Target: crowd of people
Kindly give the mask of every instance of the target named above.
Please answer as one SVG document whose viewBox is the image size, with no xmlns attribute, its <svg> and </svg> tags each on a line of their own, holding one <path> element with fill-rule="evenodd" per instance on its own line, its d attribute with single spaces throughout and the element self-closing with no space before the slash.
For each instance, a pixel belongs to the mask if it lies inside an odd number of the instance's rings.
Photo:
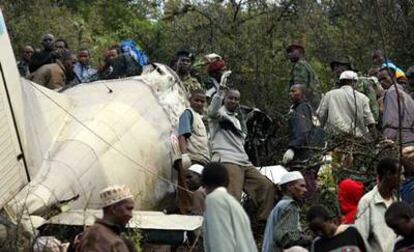
<svg viewBox="0 0 414 252">
<path fill-rule="evenodd" d="M 263 240 L 259 241 L 262 252 L 285 251 L 384 251 L 414 251 L 414 211 L 412 207 L 414 200 L 414 67 L 405 72 L 385 57 L 382 51 L 374 50 L 372 57 L 374 66 L 365 77 L 358 73 L 350 56 L 333 59 L 330 64 L 335 80 L 329 91 L 323 94 L 317 75 L 305 58 L 305 48 L 296 42 L 286 47 L 287 57 L 292 63 L 288 86 L 292 105 L 289 112 L 289 143 L 281 161 L 289 171 L 275 184 L 255 167 L 246 152 L 244 146 L 247 134 L 246 115 L 239 110 L 241 95 L 240 91 L 225 83 L 230 72 L 225 60 L 218 54 L 212 53 L 203 57 L 207 79 L 201 82 L 193 75 L 194 56 L 190 50 L 180 50 L 171 64 L 189 95 L 189 107 L 181 114 L 177 130 L 181 154 L 173 165 L 177 172 L 177 207 L 180 214 L 204 215 L 202 238 L 205 251 L 225 252 L 230 251 L 251 252 L 259 250 L 251 229 L 262 231 Z M 47 34 L 42 39 L 43 51 L 36 51 L 30 46 L 25 46 L 23 56 L 18 65 L 21 75 L 39 84 L 52 89 L 103 79 L 113 79 L 139 75 L 145 65 L 149 63 L 148 56 L 132 41 L 124 41 L 119 45 L 106 49 L 105 64 L 98 69 L 91 67 L 89 62 L 90 52 L 86 49 L 79 50 L 76 58 L 65 41 L 61 39 L 55 40 L 53 35 Z M 338 200 L 342 214 L 338 215 L 322 205 L 313 205 L 302 215 L 303 202 L 317 193 L 317 165 L 308 169 L 295 170 L 295 164 L 305 164 L 317 155 L 314 150 L 325 143 L 326 135 L 337 137 L 347 137 L 375 142 L 386 141 L 401 144 L 403 151 L 401 160 L 385 157 L 379 160 L 376 168 L 377 184 L 369 191 L 365 193 L 365 185 L 360 181 L 345 179 L 338 184 Z M 126 187 L 116 186 L 105 190 L 101 194 L 104 205 L 104 217 L 87 230 L 77 241 L 78 251 L 129 251 L 128 242 L 119 237 L 120 227 L 124 227 L 132 216 L 133 200 Z M 248 216 L 240 203 L 244 191 L 254 203 L 257 210 L 255 216 Z M 346 168 L 359 169 L 346 162 L 347 157 L 344 153 L 341 160 Z M 252 227 L 250 218 L 254 218 L 256 227 Z M 313 231 L 313 235 L 305 231 L 307 227 Z"/>
</svg>

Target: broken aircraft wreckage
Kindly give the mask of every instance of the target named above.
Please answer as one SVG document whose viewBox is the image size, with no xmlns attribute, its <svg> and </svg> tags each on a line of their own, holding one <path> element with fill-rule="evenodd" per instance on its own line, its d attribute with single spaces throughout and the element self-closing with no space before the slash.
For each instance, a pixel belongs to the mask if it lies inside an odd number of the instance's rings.
<svg viewBox="0 0 414 252">
<path fill-rule="evenodd" d="M 92 224 L 94 218 L 99 216 L 100 203 L 99 192 L 105 187 L 116 184 L 126 184 L 135 196 L 135 208 L 133 222 L 130 226 L 142 229 L 193 231 L 201 226 L 202 217 L 177 215 L 167 215 L 161 212 L 151 212 L 167 192 L 175 190 L 175 174 L 172 168 L 175 158 L 179 153 L 176 131 L 179 117 L 187 105 L 186 92 L 175 72 L 165 65 L 155 63 L 144 69 L 143 75 L 124 79 L 101 81 L 77 85 L 58 92 L 43 87 L 20 77 L 4 20 L 0 9 L 0 130 L 2 134 L 0 138 L 0 207 L 11 220 L 19 218 L 37 227 L 46 224 L 77 225 Z M 276 167 L 273 172 L 268 169 L 260 170 L 273 180 L 273 176 L 280 177 L 284 168 Z M 49 214 L 52 209 L 66 209 L 64 213 Z M 260 112 L 263 119 L 263 114 L 255 108 L 252 113 Z"/>
</svg>

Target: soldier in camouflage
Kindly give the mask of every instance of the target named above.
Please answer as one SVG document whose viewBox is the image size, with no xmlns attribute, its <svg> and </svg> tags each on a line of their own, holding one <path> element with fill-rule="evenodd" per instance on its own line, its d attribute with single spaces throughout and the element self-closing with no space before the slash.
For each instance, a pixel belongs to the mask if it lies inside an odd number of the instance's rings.
<svg viewBox="0 0 414 252">
<path fill-rule="evenodd" d="M 190 93 L 195 90 L 203 89 L 201 85 L 196 78 L 192 77 L 191 74 L 191 68 L 194 58 L 193 54 L 187 50 L 181 50 L 177 52 L 176 56 L 175 69 L 187 92 Z"/>
<path fill-rule="evenodd" d="M 376 86 L 379 85 L 378 81 L 375 82 L 375 78 L 363 77 L 358 77 L 358 79 L 356 87 L 357 91 L 361 92 L 369 98 L 369 102 L 370 108 L 376 122 L 378 123 L 379 115 L 379 107 L 377 99 Z M 339 77 L 342 72 L 349 70 L 356 71 L 355 67 L 353 63 L 353 59 L 349 56 L 340 57 L 331 61 L 330 64 L 332 71 L 335 75 L 337 82 L 339 82 Z"/>
<path fill-rule="evenodd" d="M 307 96 L 309 101 L 315 110 L 319 105 L 321 97 L 321 90 L 319 81 L 314 71 L 311 66 L 304 58 L 304 47 L 298 43 L 293 43 L 287 47 L 287 58 L 293 63 L 290 75 L 290 79 L 289 86 L 290 87 L 296 84 L 301 84 L 305 86 L 308 91 Z"/>
</svg>

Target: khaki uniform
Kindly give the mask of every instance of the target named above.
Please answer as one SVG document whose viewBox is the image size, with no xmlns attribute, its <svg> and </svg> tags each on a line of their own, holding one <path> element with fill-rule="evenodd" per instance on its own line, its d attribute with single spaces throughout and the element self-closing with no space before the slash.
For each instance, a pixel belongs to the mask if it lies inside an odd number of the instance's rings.
<svg viewBox="0 0 414 252">
<path fill-rule="evenodd" d="M 97 219 L 94 225 L 88 228 L 82 238 L 79 246 L 80 248 L 80 252 L 88 252 L 92 251 L 97 252 L 130 252 L 125 242 L 120 236 L 120 232 L 119 227 L 105 222 L 105 220 Z"/>
<path fill-rule="evenodd" d="M 50 89 L 58 89 L 64 87 L 66 83 L 65 70 L 65 68 L 62 63 L 58 60 L 57 59 L 56 63 L 47 64 L 42 66 L 31 75 L 30 80 L 38 84 L 46 87 Z"/>
</svg>

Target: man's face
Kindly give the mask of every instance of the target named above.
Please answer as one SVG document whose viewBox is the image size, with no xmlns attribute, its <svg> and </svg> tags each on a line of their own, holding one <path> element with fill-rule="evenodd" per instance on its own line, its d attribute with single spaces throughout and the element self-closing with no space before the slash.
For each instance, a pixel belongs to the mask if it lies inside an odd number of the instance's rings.
<svg viewBox="0 0 414 252">
<path fill-rule="evenodd" d="M 229 90 L 226 95 L 224 101 L 224 105 L 228 111 L 233 112 L 239 107 L 240 99 L 240 92 L 235 90 Z"/>
<path fill-rule="evenodd" d="M 65 43 L 62 41 L 58 41 L 56 42 L 55 43 L 55 49 L 60 51 L 64 51 L 66 49 L 65 47 Z"/>
<path fill-rule="evenodd" d="M 388 89 L 389 88 L 393 85 L 394 81 L 394 77 L 391 77 L 387 70 L 381 70 L 378 74 L 378 79 L 381 84 L 381 85 L 384 89 Z"/>
<path fill-rule="evenodd" d="M 127 225 L 130 219 L 133 217 L 134 201 L 133 199 L 126 199 L 112 206 L 112 213 L 117 224 L 123 227 Z"/>
<path fill-rule="evenodd" d="M 189 73 L 191 66 L 192 62 L 190 58 L 188 57 L 180 56 L 182 57 L 179 57 L 176 64 L 177 64 L 177 72 L 185 74 Z"/>
<path fill-rule="evenodd" d="M 54 36 L 51 34 L 48 34 L 44 35 L 42 39 L 42 43 L 43 47 L 47 50 L 53 50 L 54 48 Z"/>
<path fill-rule="evenodd" d="M 75 56 L 73 55 L 72 54 L 71 58 L 64 61 L 63 64 L 64 65 L 66 70 L 69 72 L 73 70 L 74 66 L 75 65 L 77 61 Z"/>
<path fill-rule="evenodd" d="M 305 193 L 307 192 L 305 180 L 301 179 L 292 183 L 289 187 L 289 189 L 292 195 L 295 200 L 302 201 L 304 198 Z"/>
<path fill-rule="evenodd" d="M 297 103 L 298 102 L 303 98 L 303 94 L 302 90 L 298 87 L 292 86 L 290 90 L 290 97 L 293 103 Z"/>
<path fill-rule="evenodd" d="M 113 61 L 114 59 L 118 57 L 118 53 L 116 49 L 110 49 L 106 51 L 105 58 L 108 63 L 109 62 Z"/>
<path fill-rule="evenodd" d="M 292 62 L 297 62 L 299 60 L 302 55 L 301 50 L 298 48 L 294 47 L 290 49 L 287 53 L 287 58 Z"/>
<path fill-rule="evenodd" d="M 318 236 L 329 238 L 333 236 L 334 236 L 336 229 L 336 225 L 332 222 L 334 221 L 325 221 L 320 218 L 316 218 L 309 223 L 309 228 Z"/>
<path fill-rule="evenodd" d="M 401 236 L 406 237 L 410 236 L 412 232 L 411 228 L 414 224 L 413 225 L 414 220 L 410 218 L 400 218 L 394 217 L 396 218 L 388 218 L 386 219 L 386 223 L 396 234 Z"/>
<path fill-rule="evenodd" d="M 389 189 L 394 190 L 399 188 L 400 184 L 400 183 L 403 179 L 403 177 L 402 177 L 404 172 L 399 171 L 394 174 L 389 174 L 384 177 L 385 183 Z"/>
<path fill-rule="evenodd" d="M 189 189 L 189 190 L 194 191 L 198 189 L 201 185 L 201 177 L 198 173 L 192 172 L 194 171 L 188 170 L 186 176 L 186 183 Z"/>
<path fill-rule="evenodd" d="M 89 63 L 89 52 L 87 51 L 80 51 L 78 55 L 78 61 L 83 65 L 88 65 Z"/>
<path fill-rule="evenodd" d="M 374 53 L 372 57 L 372 59 L 374 63 L 374 64 L 379 66 L 383 64 L 385 61 L 385 59 L 383 55 L 379 53 Z"/>
<path fill-rule="evenodd" d="M 31 58 L 34 52 L 34 49 L 30 46 L 25 46 L 23 50 L 23 57 L 26 61 L 30 61 Z"/>
<path fill-rule="evenodd" d="M 343 72 L 349 69 L 348 68 L 348 67 L 344 65 L 340 64 L 335 64 L 333 68 L 333 72 L 338 79 L 342 73 Z"/>
<path fill-rule="evenodd" d="M 190 104 L 191 108 L 192 108 L 197 112 L 201 114 L 203 114 L 204 108 L 204 106 L 206 102 L 206 96 L 202 94 L 194 94 L 190 99 Z"/>
</svg>

